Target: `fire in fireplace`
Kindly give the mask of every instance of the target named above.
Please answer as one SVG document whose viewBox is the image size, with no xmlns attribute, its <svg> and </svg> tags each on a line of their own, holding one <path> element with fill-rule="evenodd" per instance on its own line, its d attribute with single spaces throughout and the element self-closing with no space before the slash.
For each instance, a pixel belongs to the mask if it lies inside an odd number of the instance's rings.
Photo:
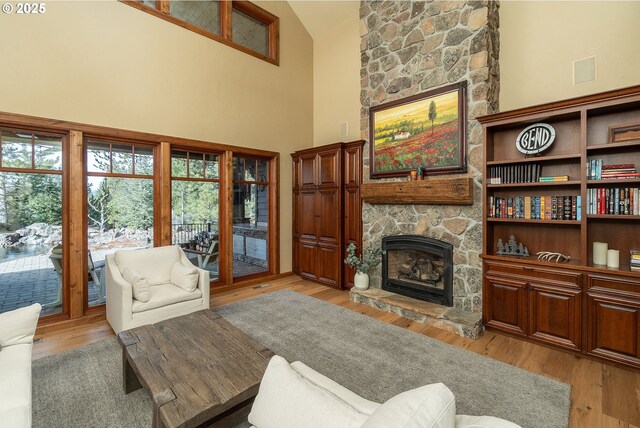
<svg viewBox="0 0 640 428">
<path fill-rule="evenodd" d="M 416 235 L 397 235 L 384 237 L 382 241 L 382 248 L 385 252 L 382 259 L 382 289 L 422 300 L 449 306 L 453 306 L 453 246 L 449 242 Z"/>
</svg>

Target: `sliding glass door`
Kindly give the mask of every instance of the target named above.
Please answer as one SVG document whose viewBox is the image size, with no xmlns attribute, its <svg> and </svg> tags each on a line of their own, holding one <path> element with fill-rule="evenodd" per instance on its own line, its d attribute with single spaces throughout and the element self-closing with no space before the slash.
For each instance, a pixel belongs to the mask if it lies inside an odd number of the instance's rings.
<svg viewBox="0 0 640 428">
<path fill-rule="evenodd" d="M 248 157 L 234 156 L 233 161 L 233 205 L 232 209 L 233 237 L 233 277 L 240 277 L 267 272 L 269 271 L 269 210 L 270 206 L 269 187 L 269 160 Z"/>
<path fill-rule="evenodd" d="M 29 131 L 2 129 L 0 133 L 0 313 L 37 303 L 44 305 L 41 315 L 63 313 L 63 269 L 62 256 L 63 226 L 63 136 Z"/>
<path fill-rule="evenodd" d="M 105 303 L 106 295 L 104 268 L 105 256 L 121 249 L 134 249 L 154 247 L 154 150 L 152 146 L 92 139 L 87 139 L 86 144 L 87 176 L 88 254 L 88 299 L 89 307 Z"/>
<path fill-rule="evenodd" d="M 172 244 L 181 246 L 193 264 L 210 272 L 210 279 L 214 281 L 219 279 L 220 241 L 219 216 L 219 154 L 180 150 L 171 150 L 171 226 Z"/>
</svg>

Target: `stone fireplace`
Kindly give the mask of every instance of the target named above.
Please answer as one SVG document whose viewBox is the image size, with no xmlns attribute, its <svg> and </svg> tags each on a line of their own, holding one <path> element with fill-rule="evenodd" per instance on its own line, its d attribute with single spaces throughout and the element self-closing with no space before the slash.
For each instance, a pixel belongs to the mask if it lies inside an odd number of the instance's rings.
<svg viewBox="0 0 640 428">
<path fill-rule="evenodd" d="M 498 2 L 479 0 L 431 1 L 398 1 L 360 2 L 361 55 L 361 138 L 369 141 L 369 108 L 450 84 L 464 81 L 467 85 L 466 126 L 467 173 L 456 175 L 473 178 L 474 205 L 429 205 L 411 204 L 397 205 L 390 203 L 363 204 L 363 246 L 381 246 L 384 237 L 395 235 L 417 235 L 448 242 L 453 246 L 452 269 L 453 308 L 389 292 L 382 285 L 383 278 L 381 266 L 372 270 L 370 295 L 353 295 L 354 300 L 452 331 L 468 337 L 477 337 L 481 329 L 480 319 L 482 307 L 482 266 L 480 256 L 482 244 L 482 127 L 475 118 L 498 111 L 499 78 L 499 35 Z M 363 173 L 365 181 L 369 179 L 369 142 L 363 150 Z"/>
<path fill-rule="evenodd" d="M 385 252 L 382 258 L 382 289 L 388 291 L 414 298 L 447 306 L 453 306 L 453 246 L 449 242 L 416 235 L 396 235 L 382 238 L 382 248 Z"/>
</svg>

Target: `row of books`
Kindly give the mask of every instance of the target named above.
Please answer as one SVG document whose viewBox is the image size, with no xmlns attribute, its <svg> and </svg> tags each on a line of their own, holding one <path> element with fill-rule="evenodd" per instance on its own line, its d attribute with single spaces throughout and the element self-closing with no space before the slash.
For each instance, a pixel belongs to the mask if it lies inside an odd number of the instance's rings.
<svg viewBox="0 0 640 428">
<path fill-rule="evenodd" d="M 540 178 L 541 168 L 541 164 L 537 163 L 525 163 L 521 164 L 516 164 L 492 166 L 488 168 L 488 184 L 529 183 L 538 182 Z"/>
<path fill-rule="evenodd" d="M 495 218 L 565 220 L 581 220 L 582 202 L 581 196 L 571 196 L 518 196 L 510 198 L 504 198 L 491 196 L 489 199 L 489 217 Z"/>
<path fill-rule="evenodd" d="M 630 250 L 630 266 L 631 270 L 639 271 L 640 269 L 640 250 Z"/>
<path fill-rule="evenodd" d="M 640 209 L 640 193 L 638 188 L 597 188 L 587 189 L 587 214 L 629 215 L 639 215 Z"/>
<path fill-rule="evenodd" d="M 591 159 L 587 164 L 587 178 L 592 180 L 611 179 L 640 178 L 640 174 L 635 167 L 635 165 L 630 163 L 624 164 L 612 164 L 604 165 L 602 159 Z"/>
</svg>

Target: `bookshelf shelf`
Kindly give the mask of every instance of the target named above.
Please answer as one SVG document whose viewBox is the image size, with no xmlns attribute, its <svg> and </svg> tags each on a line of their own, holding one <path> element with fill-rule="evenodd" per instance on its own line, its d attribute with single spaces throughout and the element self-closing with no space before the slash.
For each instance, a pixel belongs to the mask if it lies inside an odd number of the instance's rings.
<svg viewBox="0 0 640 428">
<path fill-rule="evenodd" d="M 568 186 L 579 186 L 581 183 L 581 181 L 569 180 L 571 181 L 549 182 L 543 182 L 521 183 L 514 183 L 492 184 L 486 184 L 487 188 L 505 188 L 528 187 L 545 187 Z M 640 180 L 637 181 L 640 182 Z"/>
<path fill-rule="evenodd" d="M 588 185 L 599 185 L 597 186 L 606 185 L 614 185 L 631 184 L 635 184 L 640 183 L 640 178 L 634 178 L 632 179 L 613 179 L 591 180 L 586 180 Z"/>
<path fill-rule="evenodd" d="M 603 144 L 599 144 L 595 145 L 587 146 L 587 152 L 602 151 L 625 148 L 628 149 L 640 149 L 640 139 L 635 139 L 637 140 L 632 140 L 623 142 Z"/>
<path fill-rule="evenodd" d="M 612 214 L 588 214 L 586 219 L 602 219 L 618 221 L 623 220 L 640 220 L 640 216 L 638 215 L 626 215 L 620 214 L 616 215 Z"/>
<path fill-rule="evenodd" d="M 581 225 L 582 222 L 577 220 L 564 220 L 530 219 L 501 218 L 492 217 L 488 217 L 486 222 L 509 223 L 516 223 L 539 224 L 545 224 L 568 225 Z"/>
<path fill-rule="evenodd" d="M 630 269 L 630 250 L 640 250 L 640 215 L 608 214 L 586 214 L 605 207 L 610 212 L 632 212 L 639 200 L 640 177 L 595 179 L 596 173 L 607 175 L 633 175 L 640 167 L 640 139 L 609 143 L 611 131 L 640 123 L 640 86 L 626 89 L 506 112 L 480 118 L 484 133 L 483 228 L 482 262 L 483 266 L 483 322 L 487 330 L 497 330 L 581 354 L 588 354 L 602 359 L 640 368 L 640 348 L 638 342 L 640 307 L 640 271 Z M 556 140 L 541 156 L 525 158 L 515 146 L 516 139 L 524 128 L 539 121 L 554 127 Z M 618 250 L 620 268 L 592 264 L 594 242 L 608 243 L 608 250 Z M 526 164 L 525 172 L 537 163 L 534 176 L 558 177 L 567 176 L 570 181 L 491 184 L 490 178 L 502 178 L 506 170 L 508 181 L 524 181 L 532 178 L 526 172 L 523 180 L 519 164 Z M 530 258 L 516 258 L 497 255 L 499 242 L 505 243 L 512 237 L 529 250 Z M 536 252 L 556 252 L 572 257 L 568 262 L 553 263 L 537 260 Z M 563 218 L 569 204 L 572 217 L 582 220 L 551 220 L 551 214 Z M 545 206 L 544 219 L 506 218 L 501 216 L 536 217 Z M 606 348 L 600 345 L 606 338 Z"/>
<path fill-rule="evenodd" d="M 579 154 L 569 154 L 565 155 L 543 156 L 517 159 L 494 160 L 485 162 L 487 166 L 500 165 L 516 164 L 534 162 L 544 162 L 561 161 L 574 159 L 575 160 L 579 160 L 582 156 Z"/>
</svg>

